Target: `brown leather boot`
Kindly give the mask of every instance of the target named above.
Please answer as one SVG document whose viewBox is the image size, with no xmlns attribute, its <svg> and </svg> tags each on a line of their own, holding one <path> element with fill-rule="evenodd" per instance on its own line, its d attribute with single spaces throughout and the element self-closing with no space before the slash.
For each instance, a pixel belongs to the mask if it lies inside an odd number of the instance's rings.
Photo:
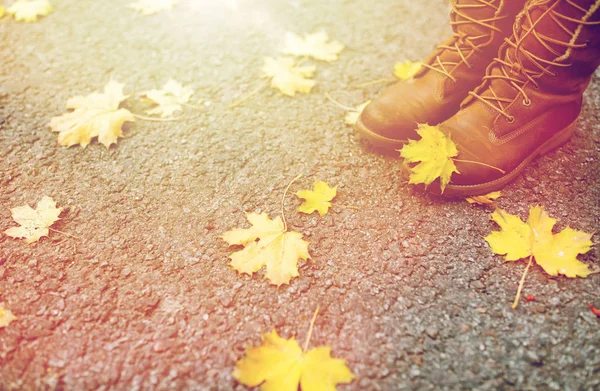
<svg viewBox="0 0 600 391">
<path fill-rule="evenodd" d="M 417 123 L 437 124 L 450 117 L 459 110 L 460 103 L 472 89 L 479 85 L 487 67 L 497 53 L 505 37 L 510 36 L 515 15 L 523 9 L 526 0 L 455 0 L 451 2 L 452 10 L 450 23 L 454 32 L 453 36 L 442 44 L 429 56 L 424 65 L 412 80 L 398 82 L 386 90 L 380 97 L 365 108 L 355 127 L 360 136 L 376 146 L 394 149 L 400 148 L 407 139 L 416 137 Z"/>
<path fill-rule="evenodd" d="M 499 189 L 517 177 L 524 167 L 536 157 L 544 154 L 566 142 L 575 131 L 575 122 L 581 110 L 583 93 L 600 63 L 600 0 L 531 0 L 517 17 L 513 30 L 513 35 L 501 48 L 498 56 L 487 70 L 482 84 L 462 103 L 460 112 L 439 125 L 440 130 L 451 137 L 458 145 L 458 159 L 478 162 L 499 168 L 505 173 L 478 164 L 459 162 L 455 163 L 461 174 L 454 174 L 443 194 L 449 196 L 461 196 L 482 194 Z"/>
</svg>

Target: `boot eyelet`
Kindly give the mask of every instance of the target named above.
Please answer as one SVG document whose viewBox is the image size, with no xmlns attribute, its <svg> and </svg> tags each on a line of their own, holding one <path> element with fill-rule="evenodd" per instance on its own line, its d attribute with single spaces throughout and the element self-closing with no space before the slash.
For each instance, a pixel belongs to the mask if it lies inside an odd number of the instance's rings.
<svg viewBox="0 0 600 391">
<path fill-rule="evenodd" d="M 535 90 L 539 90 L 540 88 L 540 86 L 536 84 L 534 84 L 533 87 Z"/>
<path fill-rule="evenodd" d="M 515 117 L 513 116 L 511 116 L 507 118 L 507 122 L 510 124 L 514 123 L 515 121 Z"/>
<path fill-rule="evenodd" d="M 522 102 L 523 106 L 527 107 L 531 106 L 531 102 L 532 103 L 530 99 L 524 99 Z"/>
</svg>

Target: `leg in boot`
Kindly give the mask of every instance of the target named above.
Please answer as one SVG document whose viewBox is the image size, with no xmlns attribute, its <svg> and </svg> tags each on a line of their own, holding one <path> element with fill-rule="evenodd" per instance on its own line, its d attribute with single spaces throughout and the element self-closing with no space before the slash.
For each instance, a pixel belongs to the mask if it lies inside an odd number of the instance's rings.
<svg viewBox="0 0 600 391">
<path fill-rule="evenodd" d="M 415 129 L 418 123 L 436 124 L 450 117 L 458 111 L 460 103 L 470 91 L 480 83 L 486 69 L 506 37 L 510 36 L 515 15 L 522 10 L 525 0 L 457 0 L 452 2 L 451 24 L 454 32 L 453 36 L 438 47 L 429 57 L 420 71 L 410 82 L 401 81 L 389 88 L 376 100 L 366 107 L 356 125 L 356 129 L 359 135 L 374 145 L 394 149 L 400 148 L 407 139 L 416 137 Z"/>
<path fill-rule="evenodd" d="M 462 103 L 460 112 L 438 126 L 441 131 L 450 135 L 458 145 L 458 159 L 478 162 L 502 169 L 506 174 L 479 164 L 458 162 L 457 167 L 461 174 L 454 174 L 444 194 L 448 196 L 460 196 L 482 194 L 499 189 L 514 179 L 530 161 L 567 141 L 575 129 L 575 122 L 581 110 L 583 93 L 600 63 L 600 0 L 532 0 L 518 16 L 513 29 L 513 35 L 501 48 L 498 56 L 487 70 L 482 84 Z"/>
</svg>

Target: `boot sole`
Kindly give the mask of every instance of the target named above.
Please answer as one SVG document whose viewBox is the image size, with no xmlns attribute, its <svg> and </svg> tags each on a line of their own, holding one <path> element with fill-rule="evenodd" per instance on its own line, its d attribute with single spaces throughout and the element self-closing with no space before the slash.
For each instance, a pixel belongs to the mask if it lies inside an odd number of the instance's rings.
<svg viewBox="0 0 600 391">
<path fill-rule="evenodd" d="M 523 162 L 510 172 L 496 180 L 476 185 L 447 185 L 443 194 L 440 194 L 439 188 L 432 192 L 445 197 L 463 197 L 481 195 L 502 189 L 509 183 L 516 179 L 516 178 L 531 161 L 538 157 L 546 154 L 562 145 L 568 141 L 574 133 L 576 129 L 576 121 L 575 121 L 557 133 L 525 158 Z M 407 165 L 403 165 L 403 170 L 409 169 Z"/>
<path fill-rule="evenodd" d="M 406 144 L 406 140 L 401 140 L 388 138 L 380 135 L 370 130 L 364 125 L 359 116 L 359 118 L 353 128 L 359 133 L 360 138 L 365 140 L 371 145 L 375 147 L 382 148 L 390 150 L 397 150 L 402 148 Z"/>
</svg>

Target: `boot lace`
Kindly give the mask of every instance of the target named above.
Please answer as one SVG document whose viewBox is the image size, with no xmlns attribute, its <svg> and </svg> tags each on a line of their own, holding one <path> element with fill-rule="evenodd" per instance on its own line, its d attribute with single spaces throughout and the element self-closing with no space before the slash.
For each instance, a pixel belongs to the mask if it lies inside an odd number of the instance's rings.
<svg viewBox="0 0 600 391">
<path fill-rule="evenodd" d="M 583 26 L 598 25 L 600 21 L 594 22 L 586 21 L 591 13 L 571 0 L 565 1 L 585 14 L 580 20 L 562 14 L 555 10 L 559 2 L 554 0 L 535 1 L 518 16 L 513 28 L 513 39 L 505 38 L 504 58 L 495 58 L 492 62 L 500 66 L 491 66 L 483 80 L 487 81 L 485 91 L 492 95 L 480 95 L 473 91 L 468 94 L 490 107 L 505 117 L 509 123 L 515 122 L 515 118 L 506 112 L 507 107 L 514 103 L 520 94 L 523 98 L 523 105 L 529 106 L 532 102 L 524 88 L 530 82 L 536 90 L 540 87 L 537 79 L 545 75 L 556 77 L 557 73 L 552 71 L 551 67 L 567 68 L 573 64 L 567 62 L 573 49 L 578 49 L 586 47 L 588 43 L 576 43 L 577 39 Z M 539 33 L 535 28 L 538 23 L 546 17 L 550 17 L 557 27 L 566 32 L 570 38 L 569 42 L 562 41 Z M 545 59 L 532 53 L 523 47 L 524 39 L 530 35 L 534 37 L 538 43 L 555 56 L 552 60 Z M 492 86 L 492 80 L 503 80 L 510 84 L 517 92 L 514 98 L 501 97 Z M 531 9 L 545 5 L 554 2 L 535 22 L 531 16 Z M 566 21 L 576 23 L 577 27 L 574 31 L 564 25 Z M 566 49 L 563 53 L 558 52 L 551 44 Z M 514 58 L 510 58 L 508 51 L 512 47 L 514 51 Z M 529 27 L 521 22 L 524 17 L 528 21 Z M 501 73 L 493 74 L 492 69 L 499 69 Z M 525 64 L 525 60 L 533 69 L 529 69 Z M 524 33 L 519 37 L 520 32 Z"/>
<path fill-rule="evenodd" d="M 492 31 L 500 32 L 499 28 L 494 26 L 494 22 L 505 18 L 508 16 L 495 16 L 485 19 L 477 19 L 468 15 L 468 10 L 473 9 L 489 7 L 494 8 L 496 14 L 499 10 L 499 6 L 493 4 L 493 0 L 477 0 L 478 4 L 458 4 L 454 1 L 450 2 L 452 9 L 452 13 L 464 19 L 465 20 L 453 20 L 449 22 L 454 31 L 451 43 L 444 45 L 438 45 L 436 49 L 446 51 L 444 50 L 455 52 L 460 56 L 461 61 L 443 61 L 439 54 L 434 58 L 431 64 L 422 64 L 422 66 L 437 72 L 441 73 L 456 83 L 456 79 L 451 73 L 460 63 L 464 62 L 469 69 L 473 67 L 467 58 L 473 53 L 481 51 L 481 45 L 489 39 Z M 471 36 L 454 27 L 465 24 L 476 24 L 490 29 L 490 33 L 476 36 Z"/>
</svg>

